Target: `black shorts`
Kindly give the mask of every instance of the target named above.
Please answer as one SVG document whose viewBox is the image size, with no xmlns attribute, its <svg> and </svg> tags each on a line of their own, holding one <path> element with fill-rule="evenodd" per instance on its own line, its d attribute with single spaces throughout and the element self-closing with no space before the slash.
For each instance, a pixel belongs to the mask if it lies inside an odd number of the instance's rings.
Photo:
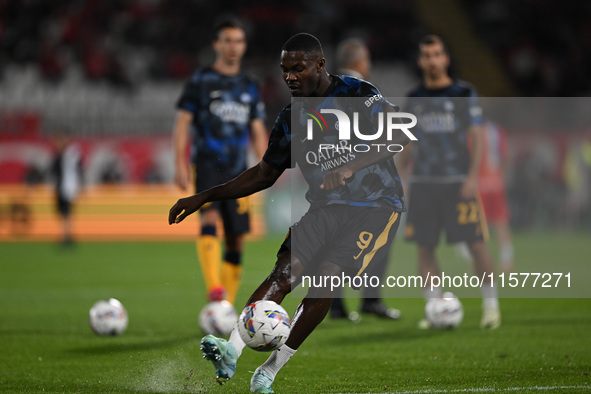
<svg viewBox="0 0 591 394">
<path fill-rule="evenodd" d="M 461 198 L 460 193 L 462 183 L 411 183 L 408 213 L 406 219 L 405 235 L 406 239 L 428 247 L 435 247 L 439 242 L 439 237 L 442 229 L 445 230 L 447 243 L 466 242 L 470 243 L 484 240 L 489 236 L 482 204 L 477 197 L 466 200 Z"/>
<path fill-rule="evenodd" d="M 387 257 L 390 245 L 395 235 L 399 225 L 400 213 L 383 208 L 351 206 L 335 204 L 322 208 L 307 212 L 300 221 L 291 226 L 288 234 L 280 249 L 278 254 L 287 249 L 302 262 L 305 268 L 318 266 L 321 262 L 326 261 L 336 264 L 345 269 L 350 275 L 360 275 L 365 272 L 371 274 L 371 263 Z"/>
<path fill-rule="evenodd" d="M 244 198 L 218 201 L 208 203 L 199 209 L 204 212 L 210 210 L 215 210 L 219 212 L 223 222 L 224 230 L 225 234 L 240 235 L 250 231 L 250 222 L 249 213 L 250 209 L 248 196 Z M 230 176 L 222 175 L 211 169 L 198 167 L 200 168 L 195 177 L 195 171 L 193 171 L 195 182 L 196 191 L 200 192 L 221 184 L 225 183 L 234 178 Z"/>
</svg>

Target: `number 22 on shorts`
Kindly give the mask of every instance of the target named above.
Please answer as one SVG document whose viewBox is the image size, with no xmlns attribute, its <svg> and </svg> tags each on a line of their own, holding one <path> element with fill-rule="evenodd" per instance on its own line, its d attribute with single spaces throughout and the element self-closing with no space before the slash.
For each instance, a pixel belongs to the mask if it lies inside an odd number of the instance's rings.
<svg viewBox="0 0 591 394">
<path fill-rule="evenodd" d="M 479 218 L 479 207 L 476 201 L 470 201 L 468 202 L 461 202 L 456 205 L 456 208 L 458 212 L 457 222 L 461 225 L 472 223 L 477 223 Z"/>
</svg>

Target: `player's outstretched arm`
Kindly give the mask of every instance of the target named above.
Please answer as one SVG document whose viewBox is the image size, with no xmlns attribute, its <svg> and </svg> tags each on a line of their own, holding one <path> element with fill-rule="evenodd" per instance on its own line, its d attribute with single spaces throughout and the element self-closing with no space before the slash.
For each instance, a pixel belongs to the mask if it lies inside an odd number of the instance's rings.
<svg viewBox="0 0 591 394">
<path fill-rule="evenodd" d="M 179 199 L 175 205 L 169 210 L 168 224 L 179 223 L 189 215 L 195 212 L 203 205 L 208 202 L 229 199 L 236 199 L 250 195 L 267 188 L 274 184 L 282 172 L 273 168 L 263 161 L 247 170 L 229 182 L 213 187 L 202 192 L 186 198 Z"/>
<path fill-rule="evenodd" d="M 482 159 L 483 145 L 483 135 L 484 131 L 481 125 L 472 125 L 469 130 L 470 140 L 470 164 L 467 177 L 460 191 L 462 198 L 467 199 L 474 197 L 478 195 L 478 177 L 480 165 Z"/>
<path fill-rule="evenodd" d="M 189 142 L 190 126 L 193 119 L 193 114 L 187 110 L 179 109 L 177 113 L 172 137 L 175 156 L 175 182 L 182 190 L 186 190 L 189 186 L 190 182 L 190 176 L 186 156 L 186 149 Z"/>
<path fill-rule="evenodd" d="M 259 118 L 258 118 L 251 121 L 251 136 L 252 142 L 257 159 L 261 160 L 267 148 L 268 144 L 268 137 L 264 122 Z"/>
</svg>

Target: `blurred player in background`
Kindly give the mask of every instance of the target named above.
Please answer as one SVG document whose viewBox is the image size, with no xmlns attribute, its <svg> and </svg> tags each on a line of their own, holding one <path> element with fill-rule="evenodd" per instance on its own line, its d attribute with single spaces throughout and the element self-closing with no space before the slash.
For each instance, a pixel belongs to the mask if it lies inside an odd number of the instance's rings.
<svg viewBox="0 0 591 394">
<path fill-rule="evenodd" d="M 499 250 L 499 260 L 502 271 L 508 273 L 514 269 L 514 250 L 509 222 L 510 216 L 506 193 L 505 178 L 505 171 L 508 154 L 506 130 L 488 119 L 483 126 L 483 153 L 479 173 L 479 190 L 487 221 L 495 229 Z M 463 243 L 458 246 L 460 255 L 468 261 L 471 257 L 467 245 Z"/>
<path fill-rule="evenodd" d="M 347 75 L 366 80 L 370 77 L 371 69 L 372 65 L 370 52 L 364 41 L 358 38 L 349 38 L 342 41 L 338 44 L 336 49 L 337 71 L 337 75 Z"/>
<path fill-rule="evenodd" d="M 338 276 L 342 274 L 360 276 L 375 257 L 388 252 L 388 246 L 394 237 L 399 223 L 400 214 L 405 208 L 401 182 L 391 153 L 383 150 L 379 153 L 358 154 L 351 158 L 346 149 L 335 150 L 344 163 L 332 171 L 306 161 L 304 151 L 319 148 L 318 142 L 335 141 L 336 129 L 326 130 L 315 142 L 302 137 L 305 132 L 297 126 L 293 129 L 292 122 L 297 125 L 306 108 L 299 101 L 284 108 L 278 117 L 271 133 L 268 148 L 260 163 L 244 172 L 232 181 L 178 201 L 169 211 L 169 224 L 178 223 L 208 202 L 249 195 L 271 186 L 285 170 L 298 165 L 310 188 L 306 195 L 310 208 L 298 223 L 293 224 L 278 252 L 275 265 L 272 271 L 251 296 L 248 304 L 263 299 L 280 303 L 301 281 L 303 276 Z M 373 98 L 371 105 L 361 105 L 360 116 L 374 128 L 378 114 L 394 110 L 371 83 L 351 77 L 331 75 L 326 71 L 322 47 L 316 37 L 306 33 L 299 33 L 289 39 L 282 48 L 281 61 L 283 78 L 293 97 L 327 97 L 327 101 L 334 102 L 336 97 Z M 276 375 L 329 312 L 333 294 L 330 288 L 309 286 L 307 295 L 299 304 L 293 316 L 290 335 L 285 344 L 271 353 L 267 361 L 257 368 L 251 380 L 251 392 L 272 392 L 271 387 Z M 201 347 L 205 358 L 213 363 L 220 384 L 234 375 L 237 361 L 246 345 L 241 338 L 236 325 L 228 341 L 208 335 L 201 340 Z M 409 140 L 402 132 L 389 142 L 406 146 Z M 292 147 L 299 154 L 292 157 Z M 344 110 L 358 109 L 348 107 Z"/>
<path fill-rule="evenodd" d="M 427 35 L 419 44 L 418 64 L 423 74 L 423 83 L 409 94 L 407 111 L 418 117 L 418 124 L 415 130 L 418 141 L 402 152 L 400 164 L 402 174 L 412 154 L 413 169 L 409 182 L 409 209 L 405 232 L 406 238 L 418 244 L 418 264 L 420 273 L 425 280 L 441 274 L 435 253 L 441 230 L 445 229 L 447 243 L 467 242 L 472 257 L 476 273 L 480 277 L 494 272 L 494 262 L 485 242 L 487 235 L 487 227 L 478 194 L 478 176 L 482 153 L 482 116 L 475 89 L 465 82 L 452 79 L 448 74 L 450 59 L 444 43 L 437 35 Z M 486 278 L 482 286 L 483 308 L 481 327 L 494 329 L 500 325 L 501 320 L 496 287 Z M 438 287 L 432 287 L 430 282 L 423 288 L 425 299 L 442 297 L 442 290 Z M 429 328 L 429 320 L 423 319 L 419 324 L 419 328 Z M 468 135 L 472 145 L 468 148 Z"/>
<path fill-rule="evenodd" d="M 72 215 L 72 207 L 79 193 L 82 186 L 82 166 L 81 153 L 77 145 L 71 142 L 69 134 L 67 130 L 61 129 L 56 134 L 55 138 L 56 154 L 52 163 L 51 170 L 55 183 L 56 206 L 61 219 L 62 235 L 62 242 L 64 246 L 69 246 L 73 244 Z"/>
<path fill-rule="evenodd" d="M 366 80 L 370 77 L 371 63 L 370 51 L 362 40 L 358 38 L 348 38 L 339 43 L 336 50 L 337 68 L 336 74 L 341 75 L 347 75 Z M 384 318 L 395 319 L 400 318 L 401 312 L 397 309 L 388 307 L 380 298 L 380 294 L 379 287 L 364 287 L 362 291 L 363 300 L 361 306 L 361 312 L 366 313 L 371 313 Z M 347 313 L 342 296 L 342 289 L 339 287 L 335 293 L 330 312 L 331 318 L 348 318 L 352 321 L 357 321 L 359 317 L 357 312 Z M 375 258 L 371 266 L 372 269 L 371 274 L 383 279 L 386 271 L 389 257 L 388 254 L 384 254 L 382 259 L 378 261 Z"/>
<path fill-rule="evenodd" d="M 187 83 L 177 104 L 177 115 L 173 133 L 176 173 L 174 182 L 184 190 L 188 189 L 191 179 L 186 153 L 190 138 L 192 139 L 190 155 L 195 174 L 196 191 L 199 192 L 231 180 L 247 168 L 247 147 L 251 138 L 258 160 L 266 148 L 267 137 L 264 121 L 265 113 L 260 91 L 254 80 L 241 71 L 241 62 L 247 46 L 245 30 L 238 20 L 226 20 L 217 25 L 214 31 L 213 48 L 217 57 L 212 65 L 197 71 Z M 242 268 L 243 236 L 249 229 L 249 208 L 247 199 L 234 199 L 210 204 L 201 210 L 201 233 L 196 242 L 198 256 L 205 281 L 209 300 L 227 299 L 234 304 L 240 281 Z M 225 250 L 222 263 L 220 242 L 217 232 L 217 224 L 221 217 L 224 226 Z"/>
</svg>

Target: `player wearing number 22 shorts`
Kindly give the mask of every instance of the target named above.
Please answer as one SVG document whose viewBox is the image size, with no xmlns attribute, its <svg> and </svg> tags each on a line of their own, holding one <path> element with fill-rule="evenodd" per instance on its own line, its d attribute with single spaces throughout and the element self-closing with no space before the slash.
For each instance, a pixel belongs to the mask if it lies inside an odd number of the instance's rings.
<svg viewBox="0 0 591 394">
<path fill-rule="evenodd" d="M 420 42 L 418 63 L 423 72 L 423 83 L 409 94 L 405 110 L 415 115 L 418 122 L 414 131 L 418 141 L 412 145 L 412 150 L 405 149 L 401 157 L 401 172 L 406 168 L 412 154 L 413 167 L 409 179 L 410 188 L 409 209 L 405 232 L 406 238 L 418 244 L 418 264 L 421 275 L 425 281 L 440 274 L 435 248 L 439 242 L 440 233 L 445 230 L 447 243 L 466 242 L 474 263 L 476 276 L 493 275 L 494 263 L 486 244 L 487 228 L 478 193 L 478 168 L 482 152 L 482 129 L 483 117 L 477 94 L 473 86 L 465 82 L 451 78 L 448 74 L 449 56 L 445 45 L 439 37 L 431 35 L 426 37 Z M 500 316 L 497 292 L 492 279 L 482 284 L 483 308 L 481 327 L 494 329 L 500 326 Z M 427 282 L 422 289 L 426 300 L 442 297 L 442 289 Z M 429 328 L 428 318 L 419 322 L 419 328 Z"/>
<path fill-rule="evenodd" d="M 447 243 L 470 242 L 486 240 L 487 232 L 485 220 L 478 197 L 462 198 L 460 190 L 467 176 L 471 159 L 467 144 L 468 131 L 472 126 L 482 124 L 482 118 L 475 89 L 470 85 L 461 81 L 456 81 L 451 85 L 442 89 L 433 90 L 420 87 L 410 94 L 407 111 L 417 115 L 418 127 L 414 130 L 419 142 L 413 148 L 413 169 L 410 179 L 412 193 L 405 232 L 406 238 L 434 248 L 438 243 L 441 230 L 445 230 Z"/>
</svg>

